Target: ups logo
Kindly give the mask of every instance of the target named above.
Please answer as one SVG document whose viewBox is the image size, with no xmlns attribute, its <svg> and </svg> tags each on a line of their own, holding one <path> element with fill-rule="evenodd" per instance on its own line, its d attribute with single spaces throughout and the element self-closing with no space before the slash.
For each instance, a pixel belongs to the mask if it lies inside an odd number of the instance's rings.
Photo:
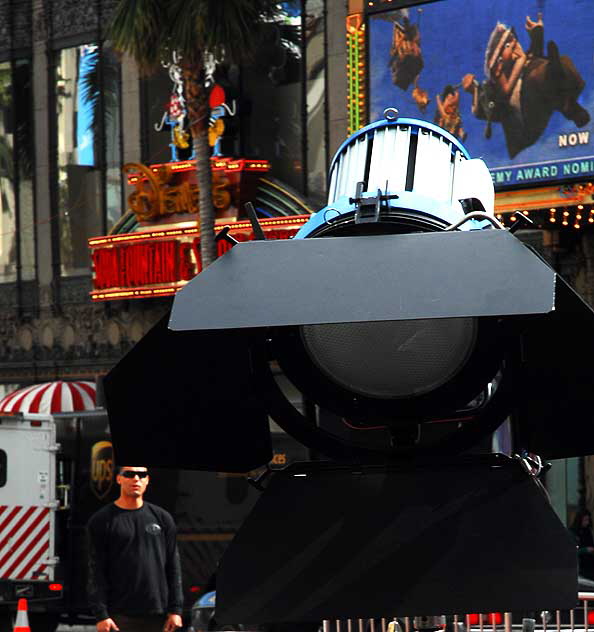
<svg viewBox="0 0 594 632">
<path fill-rule="evenodd" d="M 113 484 L 113 477 L 114 463 L 112 442 L 106 441 L 99 441 L 92 446 L 91 455 L 90 482 L 91 489 L 95 496 L 101 500 L 105 498 L 111 489 Z"/>
</svg>

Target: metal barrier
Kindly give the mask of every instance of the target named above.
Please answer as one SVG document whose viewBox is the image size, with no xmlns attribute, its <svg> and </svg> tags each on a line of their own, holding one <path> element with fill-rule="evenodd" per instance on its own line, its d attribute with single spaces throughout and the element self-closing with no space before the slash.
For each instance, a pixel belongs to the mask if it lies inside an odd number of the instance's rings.
<svg viewBox="0 0 594 632">
<path fill-rule="evenodd" d="M 594 592 L 579 592 L 578 597 L 578 605 L 573 610 L 539 611 L 529 616 L 525 614 L 521 616 L 514 613 L 497 613 L 454 615 L 443 618 L 440 628 L 447 632 L 511 632 L 515 631 L 530 632 L 538 631 L 547 632 L 573 631 L 580 632 L 594 632 Z M 428 627 L 415 627 L 412 617 L 395 617 L 368 619 L 323 620 L 322 632 L 413 632 L 418 629 L 423 630 L 432 629 Z"/>
</svg>

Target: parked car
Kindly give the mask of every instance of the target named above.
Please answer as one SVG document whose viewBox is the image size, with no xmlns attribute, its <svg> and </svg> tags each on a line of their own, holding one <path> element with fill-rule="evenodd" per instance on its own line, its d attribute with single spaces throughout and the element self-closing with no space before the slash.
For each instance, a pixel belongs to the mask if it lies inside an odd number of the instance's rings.
<svg viewBox="0 0 594 632">
<path fill-rule="evenodd" d="M 287 623 L 267 625 L 241 624 L 229 624 L 219 625 L 216 619 L 216 590 L 208 590 L 197 599 L 192 607 L 191 612 L 191 626 L 188 632 L 211 632 L 215 631 L 239 632 L 243 631 L 258 632 L 319 632 L 323 622 L 313 624 L 309 623 Z"/>
</svg>

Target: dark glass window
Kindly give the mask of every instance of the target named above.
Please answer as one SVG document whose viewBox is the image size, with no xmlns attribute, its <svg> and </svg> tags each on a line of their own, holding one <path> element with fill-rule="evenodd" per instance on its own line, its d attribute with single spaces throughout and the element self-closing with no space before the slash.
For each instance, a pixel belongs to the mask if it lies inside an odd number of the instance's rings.
<svg viewBox="0 0 594 632">
<path fill-rule="evenodd" d="M 325 56 L 325 0 L 293 0 L 280 3 L 283 16 L 270 30 L 253 65 L 245 68 L 243 84 L 249 109 L 249 117 L 242 113 L 243 146 L 248 157 L 260 157 L 270 160 L 273 175 L 309 197 L 314 202 L 323 203 L 326 193 L 327 150 L 326 145 Z"/>
<path fill-rule="evenodd" d="M 326 162 L 325 93 L 324 16 L 324 0 L 308 0 L 306 4 L 305 25 L 306 67 L 307 111 L 307 151 L 308 197 L 320 205 L 325 205 L 326 187 L 326 175 L 327 167 Z"/>
<path fill-rule="evenodd" d="M 33 280 L 36 276 L 35 231 L 34 198 L 33 110 L 32 105 L 32 62 L 28 60 L 17 60 L 14 65 L 15 134 L 17 146 L 16 156 L 18 180 L 17 193 L 17 205 L 19 217 L 18 236 L 19 240 L 20 280 Z"/>
<path fill-rule="evenodd" d="M 243 128 L 245 153 L 247 157 L 264 158 L 271 162 L 271 174 L 301 192 L 305 190 L 304 167 L 304 141 L 303 78 L 302 13 L 300 0 L 281 3 L 284 15 L 276 24 L 271 25 L 267 36 L 264 40 L 253 64 L 244 69 L 245 96 L 249 106 L 249 115 L 247 123 Z M 242 126 L 245 120 L 242 116 Z"/>
<path fill-rule="evenodd" d="M 87 239 L 105 233 L 121 214 L 120 82 L 119 77 L 119 65 L 114 54 L 108 48 L 101 52 L 96 44 L 87 44 L 57 51 L 55 82 L 56 114 L 57 185 L 60 235 L 60 253 L 61 275 L 67 276 L 87 273 L 90 267 Z"/>
<path fill-rule="evenodd" d="M 0 450 L 0 487 L 5 486 L 7 478 L 7 456 L 5 450 Z"/>
<path fill-rule="evenodd" d="M 105 180 L 106 226 L 108 231 L 121 216 L 123 211 L 122 196 L 121 149 L 121 123 L 120 114 L 121 110 L 120 65 L 115 53 L 110 47 L 104 45 L 102 60 L 102 79 L 104 100 L 105 150 L 106 171 Z"/>
<path fill-rule="evenodd" d="M 0 63 L 0 282 L 35 279 L 35 253 L 34 226 L 32 137 L 33 123 L 32 119 L 31 64 L 30 60 L 19 60 Z"/>
<path fill-rule="evenodd" d="M 4 282 L 15 281 L 17 268 L 16 225 L 17 218 L 15 194 L 15 172 L 14 149 L 15 145 L 13 85 L 12 80 L 12 63 L 3 61 L 0 65 L 0 280 Z"/>
<path fill-rule="evenodd" d="M 149 164 L 165 163 L 172 161 L 172 150 L 170 146 L 172 142 L 171 133 L 171 127 L 167 121 L 168 105 L 173 89 L 173 82 L 164 68 L 143 81 L 144 109 L 146 116 L 142 133 L 144 142 L 143 151 L 143 161 Z M 178 151 L 178 159 L 183 160 L 189 158 L 191 154 L 191 149 Z"/>
</svg>

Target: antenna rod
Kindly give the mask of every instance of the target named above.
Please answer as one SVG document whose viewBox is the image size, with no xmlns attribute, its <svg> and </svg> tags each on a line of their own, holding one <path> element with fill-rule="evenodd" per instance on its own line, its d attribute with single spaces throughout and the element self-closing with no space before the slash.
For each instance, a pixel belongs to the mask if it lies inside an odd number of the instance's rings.
<svg viewBox="0 0 594 632">
<path fill-rule="evenodd" d="M 266 240 L 263 230 L 258 220 L 254 206 L 251 202 L 248 202 L 244 205 L 247 212 L 248 217 L 251 223 L 254 235 L 254 240 Z"/>
</svg>

